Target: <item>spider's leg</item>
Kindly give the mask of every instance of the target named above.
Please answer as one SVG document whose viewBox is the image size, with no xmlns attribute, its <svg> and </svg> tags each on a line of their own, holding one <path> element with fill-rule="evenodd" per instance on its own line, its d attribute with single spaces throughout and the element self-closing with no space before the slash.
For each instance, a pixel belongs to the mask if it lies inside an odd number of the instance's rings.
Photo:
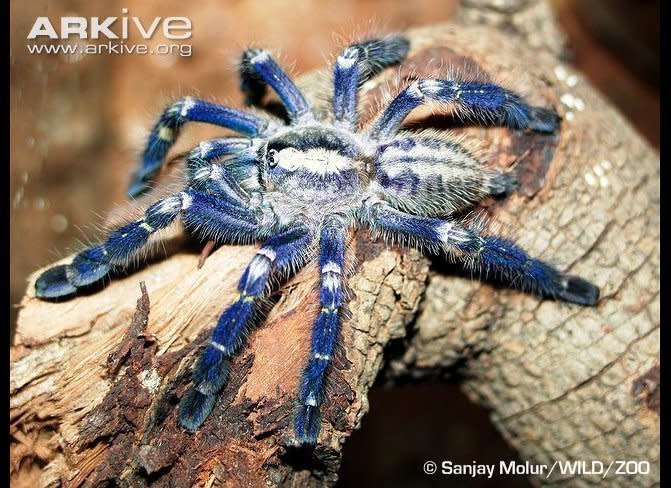
<svg viewBox="0 0 671 488">
<path fill-rule="evenodd" d="M 257 301 L 265 293 L 271 273 L 291 271 L 303 262 L 306 249 L 310 241 L 310 235 L 303 226 L 297 226 L 271 237 L 266 241 L 247 267 L 238 285 L 238 298 L 222 314 L 211 336 L 210 342 L 199 357 L 192 373 L 194 385 L 181 399 L 179 407 L 179 418 L 181 425 L 190 430 L 195 430 L 204 422 L 214 406 L 219 393 L 228 380 L 230 369 L 230 360 L 242 345 L 245 336 L 253 322 Z"/>
<path fill-rule="evenodd" d="M 395 240 L 440 251 L 463 260 L 475 269 L 485 273 L 501 277 L 518 287 L 530 290 L 548 297 L 587 306 L 595 305 L 599 297 L 599 288 L 580 277 L 563 274 L 552 266 L 530 256 L 512 241 L 499 237 L 481 235 L 476 231 L 453 221 L 411 215 L 392 208 L 384 202 L 369 202 L 365 209 L 365 219 L 373 230 Z"/>
<path fill-rule="evenodd" d="M 308 120 L 314 117 L 309 104 L 302 93 L 290 78 L 271 56 L 268 51 L 257 49 L 251 49 L 243 53 L 242 60 L 241 73 L 243 84 L 243 90 L 251 102 L 262 95 L 266 85 L 270 85 L 282 101 L 287 111 L 291 122 L 296 122 L 300 120 Z"/>
<path fill-rule="evenodd" d="M 168 151 L 175 141 L 180 130 L 186 122 L 202 122 L 228 128 L 249 137 L 254 137 L 265 134 L 270 122 L 263 118 L 241 111 L 210 102 L 187 97 L 174 103 L 167 107 L 156 123 L 151 132 L 142 157 L 141 166 L 134 172 L 127 192 L 129 196 L 135 197 L 143 193 L 150 188 L 150 182 L 159 170 Z"/>
<path fill-rule="evenodd" d="M 267 91 L 267 83 L 255 70 L 250 63 L 251 59 L 259 52 L 257 49 L 248 49 L 243 52 L 238 69 L 240 80 L 240 89 L 245 96 L 245 103 L 249 106 L 261 107 L 261 103 Z"/>
<path fill-rule="evenodd" d="M 323 401 L 326 377 L 331 363 L 339 331 L 340 308 L 343 303 L 343 272 L 347 231 L 347 227 L 338 217 L 325 222 L 320 235 L 320 244 L 319 267 L 321 275 L 320 298 L 320 311 L 313 326 L 311 342 L 311 354 L 306 367 L 303 370 L 295 417 L 294 432 L 296 440 L 299 444 L 315 444 L 321 427 L 320 405 Z"/>
<path fill-rule="evenodd" d="M 222 137 L 200 142 L 198 146 L 190 152 L 187 161 L 187 169 L 189 161 L 201 160 L 210 162 L 222 157 L 241 152 L 252 146 L 252 142 L 249 138 Z"/>
<path fill-rule="evenodd" d="M 256 163 L 256 154 L 252 147 L 252 140 L 242 138 L 218 138 L 201 142 L 197 147 L 190 151 L 186 159 L 186 166 L 189 184 L 192 188 L 217 194 L 222 193 L 234 199 L 244 205 L 248 205 L 249 196 L 241 184 L 241 180 L 246 184 L 251 178 L 255 190 L 258 185 L 258 169 Z M 219 164 L 218 160 L 225 156 L 232 156 L 227 160 Z"/>
<path fill-rule="evenodd" d="M 378 146 L 375 159 L 375 179 L 372 184 L 372 190 L 393 206 L 414 214 L 429 215 L 443 215 L 463 210 L 491 195 L 498 196 L 514 190 L 517 186 L 517 177 L 512 173 L 506 173 L 485 167 L 463 146 L 452 141 L 435 137 L 418 136 L 394 139 Z"/>
<path fill-rule="evenodd" d="M 460 82 L 451 80 L 431 79 L 425 79 L 414 82 L 400 93 L 380 115 L 370 133 L 373 138 L 384 139 L 392 136 L 397 132 L 403 121 L 414 108 L 430 102 L 453 103 L 471 118 L 479 122 L 491 122 L 507 126 L 514 129 L 528 129 L 539 132 L 551 133 L 557 131 L 559 124 L 558 115 L 552 110 L 528 105 L 515 93 L 494 84 L 479 82 Z"/>
<path fill-rule="evenodd" d="M 409 40 L 399 35 L 393 34 L 382 38 L 369 40 L 346 47 L 337 59 L 334 69 L 334 85 L 333 108 L 335 121 L 350 129 L 356 127 L 358 118 L 357 109 L 358 92 L 361 85 L 387 67 L 397 63 L 404 59 L 409 49 Z"/>
<path fill-rule="evenodd" d="M 169 196 L 152 204 L 141 219 L 130 223 L 110 233 L 104 243 L 88 248 L 76 255 L 70 264 L 55 266 L 42 273 L 35 282 L 36 297 L 52 299 L 74 295 L 78 289 L 95 283 L 107 276 L 114 266 L 124 267 L 132 256 L 147 244 L 150 236 L 156 232 L 169 226 L 181 212 L 185 224 L 204 234 L 220 240 L 225 239 L 235 242 L 248 242 L 254 240 L 261 232 L 256 214 L 251 210 L 221 196 L 214 196 L 192 190 Z"/>
<path fill-rule="evenodd" d="M 188 190 L 182 194 L 191 199 L 183 212 L 182 220 L 191 233 L 205 240 L 213 240 L 219 243 L 242 244 L 249 244 L 267 236 L 275 225 L 275 217 L 271 210 L 264 207 L 263 215 L 260 215 L 258 209 L 241 204 L 228 194 L 222 193 L 213 194 L 192 190 Z"/>
</svg>

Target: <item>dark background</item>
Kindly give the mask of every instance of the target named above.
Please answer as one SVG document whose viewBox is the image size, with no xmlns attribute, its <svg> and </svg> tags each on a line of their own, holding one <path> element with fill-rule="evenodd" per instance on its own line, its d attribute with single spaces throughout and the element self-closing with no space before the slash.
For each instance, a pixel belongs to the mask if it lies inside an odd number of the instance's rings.
<svg viewBox="0 0 671 488">
<path fill-rule="evenodd" d="M 135 165 L 147 131 L 165 103 L 186 93 L 234 104 L 241 103 L 234 64 L 241 49 L 252 43 L 273 48 L 298 74 L 320 66 L 352 35 L 379 30 L 395 30 L 449 20 L 457 8 L 454 0 L 342 0 L 337 2 L 269 0 L 204 1 L 162 0 L 70 0 L 11 1 L 10 99 L 10 196 L 11 200 L 10 337 L 29 273 L 82 247 L 107 211 L 123 203 L 129 171 Z M 345 448 L 340 484 L 346 486 L 374 483 L 389 486 L 430 486 L 447 482 L 449 478 L 429 477 L 420 472 L 424 460 L 491 463 L 515 458 L 490 423 L 485 412 L 471 404 L 454 384 L 438 380 L 389 388 L 375 387 L 370 397 L 371 411 Z M 571 63 L 592 81 L 654 146 L 659 146 L 659 61 L 660 1 L 623 0 L 552 0 L 552 4 L 571 45 Z M 88 56 L 76 61 L 61 56 L 29 55 L 25 38 L 37 16 L 119 16 L 123 7 L 144 20 L 167 15 L 190 17 L 193 24 L 193 57 L 136 56 Z M 530 486 L 526 478 L 460 480 L 450 476 L 451 486 Z M 187 129 L 178 145 L 185 148 L 202 137 Z"/>
</svg>

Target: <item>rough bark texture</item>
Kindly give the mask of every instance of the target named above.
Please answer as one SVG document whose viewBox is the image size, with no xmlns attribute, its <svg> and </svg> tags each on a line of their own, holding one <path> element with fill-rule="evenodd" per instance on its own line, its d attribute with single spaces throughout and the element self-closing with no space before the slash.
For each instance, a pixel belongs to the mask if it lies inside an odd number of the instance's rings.
<svg viewBox="0 0 671 488">
<path fill-rule="evenodd" d="M 479 69 L 525 95 L 535 104 L 555 106 L 564 119 L 558 136 L 513 133 L 503 128 L 455 129 L 470 139 L 482 141 L 481 156 L 499 167 L 515 167 L 523 184 L 519 192 L 502 202 L 487 202 L 486 211 L 510 233 L 511 228 L 530 253 L 555 262 L 560 268 L 588 278 L 601 287 L 603 298 L 595 309 L 542 300 L 511 289 L 476 281 L 449 265 L 379 243 L 372 243 L 364 231 L 351 240 L 356 272 L 350 281 L 354 294 L 333 373 L 319 444 L 313 451 L 288 448 L 299 371 L 307 355 L 310 326 L 316 311 L 315 268 L 305 269 L 283 287 L 281 297 L 234 364 L 231 381 L 210 418 L 196 434 L 185 433 L 176 423 L 174 407 L 187 387 L 194 353 L 232 296 L 237 279 L 254 252 L 254 247 L 223 247 L 212 253 L 198 270 L 198 252 L 179 251 L 111 284 L 97 293 L 60 303 L 41 302 L 32 296 L 32 279 L 22 304 L 11 366 L 11 472 L 15 486 L 97 486 L 114 479 L 119 485 L 232 486 L 331 484 L 336 480 L 342 445 L 368 410 L 367 393 L 382 368 L 390 381 L 404 375 L 459 374 L 470 397 L 489 408 L 494 422 L 524 459 L 551 465 L 556 460 L 649 460 L 652 473 L 642 476 L 608 476 L 612 486 L 651 486 L 659 481 L 659 158 L 582 77 L 556 59 L 564 48 L 543 2 L 507 2 L 508 10 L 472 2 L 453 23 L 409 31 L 413 48 L 406 63 L 364 86 L 363 110 L 370 118 L 384 93 L 417 76 L 441 76 L 450 64 L 465 70 Z M 323 72 L 302 78 L 302 85 L 322 107 L 330 84 Z M 565 477 L 556 473 L 542 483 L 592 484 L 598 476 Z M 414 119 L 423 126 L 452 127 L 449 118 L 418 113 Z M 404 342 L 403 353 L 387 347 L 394 339 Z M 144 282 L 148 294 L 141 293 L 137 283 Z"/>
</svg>

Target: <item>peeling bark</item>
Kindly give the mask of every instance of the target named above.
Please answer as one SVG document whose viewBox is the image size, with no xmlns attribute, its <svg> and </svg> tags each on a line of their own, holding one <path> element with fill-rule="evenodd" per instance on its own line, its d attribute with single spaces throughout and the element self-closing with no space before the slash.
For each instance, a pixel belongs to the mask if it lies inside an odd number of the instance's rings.
<svg viewBox="0 0 671 488">
<path fill-rule="evenodd" d="M 314 450 L 288 448 L 298 376 L 307 355 L 310 327 L 317 310 L 316 269 L 308 267 L 285 284 L 266 321 L 250 335 L 247 346 L 234 362 L 231 379 L 209 419 L 196 434 L 185 433 L 176 423 L 175 406 L 188 385 L 190 364 L 216 319 L 233 295 L 238 278 L 255 250 L 252 246 L 223 246 L 204 259 L 181 246 L 179 236 L 168 243 L 181 250 L 115 281 L 97 293 L 60 303 L 39 302 L 32 294 L 32 278 L 22 302 L 12 359 L 10 390 L 11 473 L 14 487 L 39 477 L 39 486 L 100 486 L 113 479 L 121 486 L 195 486 L 323 485 L 335 483 L 343 444 L 368 410 L 367 393 L 382 368 L 389 381 L 408 375 L 460 375 L 467 395 L 491 410 L 492 420 L 524 459 L 551 464 L 555 460 L 647 460 L 652 464 L 649 476 L 612 477 L 613 485 L 650 486 L 659 481 L 659 343 L 659 165 L 658 156 L 579 74 L 570 85 L 564 73 L 574 74 L 556 58 L 562 39 L 528 26 L 544 2 L 513 2 L 517 10 L 464 9 L 453 23 L 409 31 L 413 48 L 406 63 L 364 86 L 363 109 L 370 120 L 384 93 L 418 75 L 441 76 L 447 64 L 484 72 L 527 96 L 533 104 L 555 106 L 564 119 L 558 136 L 519 134 L 500 128 L 453 128 L 450 118 L 417 111 L 414 124 L 452 129 L 482 144 L 482 156 L 496 166 L 516 169 L 523 185 L 518 193 L 502 201 L 486 201 L 483 210 L 519 239 L 530 252 L 599 284 L 603 298 L 595 309 L 549 301 L 471 278 L 449 264 L 372 241 L 364 231 L 351 240 L 355 271 L 349 282 L 354 294 L 333 370 L 319 444 Z M 328 72 L 303 76 L 301 84 L 321 108 L 329 88 Z M 597 480 L 587 475 L 566 480 L 554 475 L 547 483 L 591 484 Z M 392 358 L 385 349 L 393 339 L 404 341 L 405 352 Z M 145 282 L 147 293 L 138 300 L 138 282 Z"/>
</svg>

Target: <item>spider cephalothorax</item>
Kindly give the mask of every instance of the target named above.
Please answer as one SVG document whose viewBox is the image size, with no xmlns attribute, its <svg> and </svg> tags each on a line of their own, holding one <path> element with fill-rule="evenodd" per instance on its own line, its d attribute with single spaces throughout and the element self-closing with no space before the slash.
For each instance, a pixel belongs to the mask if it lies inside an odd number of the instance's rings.
<svg viewBox="0 0 671 488">
<path fill-rule="evenodd" d="M 335 61 L 332 115 L 317 116 L 304 96 L 265 50 L 248 50 L 243 54 L 240 70 L 243 90 L 250 104 L 259 104 L 269 84 L 284 104 L 288 121 L 262 117 L 190 97 L 170 105 L 153 128 L 139 168 L 128 191 L 133 197 L 147 190 L 184 123 L 192 121 L 211 123 L 231 129 L 245 137 L 226 137 L 203 142 L 190 152 L 186 162 L 188 181 L 183 190 L 149 205 L 143 217 L 111 233 L 105 242 L 78 253 L 70 264 L 50 268 L 39 277 L 35 286 L 38 297 L 49 299 L 67 296 L 106 277 L 115 266 L 122 266 L 144 245 L 152 234 L 170 225 L 179 216 L 195 236 L 223 243 L 263 243 L 239 281 L 237 297 L 222 314 L 193 370 L 193 386 L 181 399 L 178 418 L 183 426 L 194 431 L 206 420 L 228 379 L 230 362 L 253 321 L 272 276 L 288 274 L 315 260 L 320 270 L 320 310 L 313 326 L 310 355 L 306 362 L 297 399 L 293 434 L 298 444 L 315 443 L 321 427 L 320 409 L 345 303 L 345 255 L 349 229 L 366 226 L 385 239 L 438 252 L 463 261 L 477 271 L 495 274 L 521 287 L 549 297 L 590 306 L 598 301 L 599 289 L 581 278 L 565 275 L 548 264 L 528 256 L 520 247 L 505 238 L 488 236 L 462 219 L 463 212 L 490 195 L 503 195 L 517 187 L 514 175 L 485 167 L 469 151 L 440 132 L 401 132 L 402 122 L 415 107 L 432 102 L 454 105 L 473 120 L 540 132 L 556 132 L 559 118 L 552 110 L 529 106 L 514 93 L 491 83 L 450 79 L 424 79 L 413 82 L 397 95 L 367 130 L 360 130 L 357 112 L 358 91 L 362 83 L 383 69 L 404 60 L 410 43 L 397 34 L 348 46 Z"/>
</svg>

